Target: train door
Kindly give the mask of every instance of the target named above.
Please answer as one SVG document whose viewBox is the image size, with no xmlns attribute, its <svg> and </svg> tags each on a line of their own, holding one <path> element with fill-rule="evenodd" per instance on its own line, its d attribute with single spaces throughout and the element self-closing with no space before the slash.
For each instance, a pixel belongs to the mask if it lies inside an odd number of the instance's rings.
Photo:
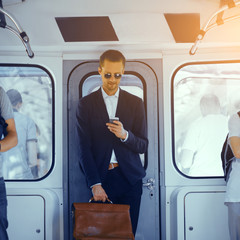
<svg viewBox="0 0 240 240">
<path fill-rule="evenodd" d="M 18 145 L 10 150 L 1 154 L 2 173 L 5 179 L 8 205 L 7 211 L 8 217 L 8 229 L 9 239 L 42 240 L 63 240 L 63 224 L 62 217 L 63 213 L 62 186 L 62 155 L 60 150 L 55 150 L 55 143 L 57 149 L 62 149 L 61 143 L 62 135 L 60 117 L 55 121 L 55 112 L 57 116 L 62 115 L 61 110 L 61 101 L 55 102 L 55 98 L 61 98 L 61 80 L 62 76 L 59 70 L 62 66 L 61 59 L 48 57 L 38 57 L 37 55 L 31 64 L 26 64 L 26 58 L 19 56 L 20 57 L 0 56 L 0 86 L 4 89 L 8 96 L 14 109 L 14 116 L 18 137 Z M 60 140 L 55 142 L 56 138 Z"/>
<path fill-rule="evenodd" d="M 161 61 L 146 60 L 148 61 L 128 61 L 126 64 L 125 73 L 120 84 L 122 88 L 142 98 L 146 107 L 148 129 L 149 147 L 147 153 L 141 156 L 142 162 L 146 170 L 147 174 L 143 181 L 143 193 L 140 211 L 140 216 L 136 235 L 136 239 L 160 239 L 159 234 L 159 185 L 158 140 L 158 87 L 156 74 L 152 68 L 147 63 L 157 66 L 159 72 L 161 69 Z M 100 76 L 97 72 L 98 65 L 98 61 L 84 62 L 64 60 L 64 77 L 66 85 L 68 108 L 68 172 L 66 176 L 68 175 L 68 212 L 69 220 L 68 225 L 69 235 L 69 239 L 72 239 L 72 233 L 73 225 L 70 212 L 73 202 L 87 202 L 92 195 L 86 184 L 84 176 L 79 167 L 78 154 L 78 147 L 76 143 L 76 130 L 75 126 L 76 118 L 76 110 L 79 99 L 97 89 L 101 86 L 101 80 Z"/>
<path fill-rule="evenodd" d="M 237 112 L 239 108 L 240 99 L 238 94 L 240 86 L 239 75 L 239 61 L 196 61 L 197 58 L 204 59 L 213 58 L 213 56 L 205 55 L 198 56 L 193 60 L 185 55 L 183 56 L 167 56 L 164 60 L 164 78 L 169 80 L 164 83 L 164 100 L 166 98 L 164 111 L 165 133 L 164 137 L 165 149 L 165 184 L 166 202 L 166 218 L 161 222 L 165 223 L 166 234 L 165 238 L 173 240 L 177 239 L 182 240 L 218 239 L 225 240 L 229 239 L 227 207 L 224 204 L 225 199 L 226 183 L 223 178 L 223 172 L 221 158 L 222 145 L 225 140 L 228 130 L 228 117 Z M 215 59 L 221 59 L 223 56 L 215 56 Z M 189 63 L 185 61 L 189 59 Z M 171 70 L 175 68 L 174 72 Z"/>
</svg>

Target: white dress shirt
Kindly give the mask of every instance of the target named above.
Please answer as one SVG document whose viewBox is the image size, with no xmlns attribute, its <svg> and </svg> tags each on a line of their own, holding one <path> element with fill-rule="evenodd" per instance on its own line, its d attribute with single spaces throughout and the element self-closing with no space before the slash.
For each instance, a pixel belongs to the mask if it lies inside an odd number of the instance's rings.
<svg viewBox="0 0 240 240">
<path fill-rule="evenodd" d="M 119 94 L 119 87 L 115 94 L 111 96 L 107 95 L 105 91 L 104 91 L 102 87 L 101 88 L 101 89 L 103 97 L 106 107 L 108 113 L 109 119 L 115 117 L 116 113 L 117 106 Z M 113 149 L 111 158 L 110 163 L 117 163 L 116 155 L 115 154 Z"/>
<path fill-rule="evenodd" d="M 102 94 L 106 107 L 109 118 L 109 119 L 115 117 L 116 117 L 116 111 L 118 102 L 119 94 L 119 87 L 115 94 L 111 96 L 107 95 L 105 91 L 104 91 L 102 87 L 101 88 Z M 118 163 L 117 159 L 113 149 L 110 161 L 110 163 Z M 128 132 L 127 130 L 127 135 L 125 139 L 123 141 L 122 139 L 120 140 L 124 142 L 127 141 L 128 137 Z M 96 185 L 101 185 L 101 183 L 97 183 L 93 185 L 92 184 L 91 188 Z"/>
</svg>

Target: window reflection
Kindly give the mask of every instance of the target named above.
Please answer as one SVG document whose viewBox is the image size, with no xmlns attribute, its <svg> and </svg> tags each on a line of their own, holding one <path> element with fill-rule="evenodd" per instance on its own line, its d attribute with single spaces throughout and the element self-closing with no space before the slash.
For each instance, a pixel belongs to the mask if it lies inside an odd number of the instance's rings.
<svg viewBox="0 0 240 240">
<path fill-rule="evenodd" d="M 0 66 L 0 84 L 4 89 L 9 97 L 14 111 L 14 116 L 18 138 L 18 145 L 3 154 L 3 174 L 5 179 L 17 180 L 21 179 L 26 180 L 37 179 L 43 177 L 49 170 L 52 164 L 52 84 L 50 76 L 40 68 L 23 66 L 21 67 L 7 66 L 9 67 Z"/>
<path fill-rule="evenodd" d="M 225 140 L 228 130 L 227 124 L 229 116 L 239 110 L 240 104 L 240 95 L 238 94 L 240 89 L 240 63 L 227 63 L 209 64 L 198 64 L 185 66 L 179 70 L 175 76 L 173 84 L 174 98 L 174 118 L 175 140 L 175 161 L 178 168 L 186 175 L 199 177 L 204 176 L 222 176 L 223 174 L 221 159 L 220 155 L 223 143 Z"/>
<path fill-rule="evenodd" d="M 200 100 L 200 105 L 201 117 L 191 123 L 185 137 L 183 142 L 180 156 L 179 161 L 185 173 L 191 176 L 223 176 L 223 171 L 221 162 L 219 158 L 219 154 L 221 151 L 222 145 L 225 139 L 227 132 L 227 118 L 221 112 L 219 100 L 217 96 L 213 94 L 208 94 L 203 96 Z"/>
</svg>

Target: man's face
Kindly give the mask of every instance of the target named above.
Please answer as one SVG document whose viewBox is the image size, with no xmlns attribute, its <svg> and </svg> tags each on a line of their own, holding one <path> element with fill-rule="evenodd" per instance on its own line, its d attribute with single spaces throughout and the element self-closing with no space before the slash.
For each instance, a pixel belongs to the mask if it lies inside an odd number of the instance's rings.
<svg viewBox="0 0 240 240">
<path fill-rule="evenodd" d="M 99 66 L 98 71 L 102 78 L 102 86 L 105 92 L 110 96 L 115 94 L 118 89 L 119 84 L 121 79 L 121 77 L 124 72 L 124 67 L 121 61 L 119 62 L 113 62 L 106 60 L 105 60 L 102 67 L 100 68 Z"/>
</svg>

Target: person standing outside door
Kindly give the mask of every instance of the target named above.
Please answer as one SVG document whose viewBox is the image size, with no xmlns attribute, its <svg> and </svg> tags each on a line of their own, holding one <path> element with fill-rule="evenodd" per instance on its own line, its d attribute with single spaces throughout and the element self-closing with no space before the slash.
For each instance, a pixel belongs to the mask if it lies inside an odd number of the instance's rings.
<svg viewBox="0 0 240 240">
<path fill-rule="evenodd" d="M 240 190 L 239 186 L 240 182 L 240 130 L 240 118 L 237 112 L 229 117 L 228 126 L 229 129 L 228 142 L 230 145 L 235 158 L 232 163 L 227 184 L 225 200 L 225 204 L 228 208 L 228 222 L 230 237 L 231 240 L 236 240 L 240 239 Z M 238 103 L 238 110 L 240 109 L 240 105 Z"/>
<path fill-rule="evenodd" d="M 119 84 L 125 68 L 125 58 L 121 52 L 114 50 L 108 50 L 101 55 L 98 71 L 102 79 L 102 86 L 98 90 L 79 100 L 76 116 L 77 116 L 77 130 L 79 138 L 80 150 L 80 163 L 86 178 L 88 186 L 92 189 L 93 196 L 95 201 L 101 201 L 105 202 L 107 198 L 117 204 L 126 204 L 130 205 L 130 215 L 132 223 L 132 228 L 135 236 L 137 225 L 142 192 L 142 179 L 146 174 L 141 162 L 139 154 L 147 152 L 148 143 L 146 120 L 144 106 L 141 99 L 119 88 Z M 110 124 L 110 119 L 116 117 Z"/>
<path fill-rule="evenodd" d="M 7 129 L 6 127 L 7 135 L 1 140 L 0 141 L 0 239 L 3 240 L 8 240 L 7 229 L 8 225 L 7 216 L 7 202 L 5 185 L 3 177 L 2 168 L 2 152 L 5 152 L 10 149 L 17 145 L 18 140 L 15 125 L 12 108 L 11 104 L 4 90 L 0 86 L 0 111 L 1 115 L 5 120 L 7 124 Z M 1 139 L 2 135 L 0 138 Z"/>
<path fill-rule="evenodd" d="M 5 153 L 3 158 L 9 160 L 3 162 L 3 175 L 5 179 L 30 179 L 37 178 L 37 138 L 36 125 L 34 121 L 29 117 L 21 113 L 21 109 L 23 105 L 23 100 L 21 95 L 19 91 L 15 89 L 9 89 L 6 93 L 12 105 L 16 129 L 18 136 L 18 142 L 17 146 Z"/>
</svg>

